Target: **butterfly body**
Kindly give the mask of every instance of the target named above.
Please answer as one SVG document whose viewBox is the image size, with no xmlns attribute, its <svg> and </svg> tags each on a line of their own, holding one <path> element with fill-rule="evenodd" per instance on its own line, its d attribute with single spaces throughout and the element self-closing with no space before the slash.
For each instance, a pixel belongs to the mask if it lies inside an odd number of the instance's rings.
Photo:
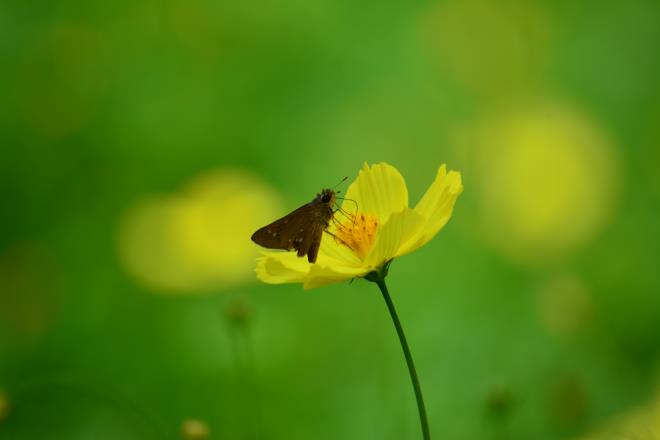
<svg viewBox="0 0 660 440">
<path fill-rule="evenodd" d="M 307 256 L 309 262 L 314 263 L 317 258 L 323 234 L 332 219 L 335 212 L 333 208 L 336 198 L 336 192 L 330 189 L 323 189 L 312 201 L 304 205 L 285 216 L 261 228 L 254 233 L 251 238 L 258 245 L 271 249 L 296 250 L 299 257 Z"/>
</svg>

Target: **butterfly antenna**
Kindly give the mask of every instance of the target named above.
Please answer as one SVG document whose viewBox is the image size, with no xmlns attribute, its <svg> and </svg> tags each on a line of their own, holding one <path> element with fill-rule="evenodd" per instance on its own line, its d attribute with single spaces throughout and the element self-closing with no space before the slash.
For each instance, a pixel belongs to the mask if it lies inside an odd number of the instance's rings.
<svg viewBox="0 0 660 440">
<path fill-rule="evenodd" d="M 326 230 L 327 231 L 323 231 L 334 238 L 333 239 L 339 244 L 342 244 L 348 247 L 349 249 L 353 250 L 348 243 L 347 243 L 336 235 L 331 232 Z"/>
<path fill-rule="evenodd" d="M 336 184 L 333 188 L 334 189 L 338 186 L 344 182 L 348 179 L 348 176 L 345 176 L 341 181 Z M 338 193 L 341 191 L 336 191 L 336 193 Z"/>
</svg>

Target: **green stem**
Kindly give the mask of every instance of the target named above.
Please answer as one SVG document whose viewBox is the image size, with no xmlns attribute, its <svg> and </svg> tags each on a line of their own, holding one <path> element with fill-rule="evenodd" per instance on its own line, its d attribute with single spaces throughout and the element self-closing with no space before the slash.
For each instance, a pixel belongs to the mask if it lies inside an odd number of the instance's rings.
<svg viewBox="0 0 660 440">
<path fill-rule="evenodd" d="M 380 289 L 385 301 L 395 327 L 405 357 L 409 372 L 413 385 L 419 414 L 420 422 L 424 440 L 430 440 L 430 433 L 427 416 L 421 389 L 414 362 L 401 324 L 389 293 L 383 276 L 374 280 Z"/>
</svg>

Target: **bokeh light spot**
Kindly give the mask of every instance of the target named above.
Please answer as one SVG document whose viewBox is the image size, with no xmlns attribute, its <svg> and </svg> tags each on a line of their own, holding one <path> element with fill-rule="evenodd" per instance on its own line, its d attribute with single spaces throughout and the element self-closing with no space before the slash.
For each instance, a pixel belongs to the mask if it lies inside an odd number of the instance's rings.
<svg viewBox="0 0 660 440">
<path fill-rule="evenodd" d="M 660 437 L 660 398 L 656 397 L 652 402 L 639 406 L 624 413 L 615 416 L 598 427 L 592 432 L 578 439 L 584 440 L 636 439 L 654 440 Z"/>
<path fill-rule="evenodd" d="M 475 141 L 475 156 L 479 165 L 475 175 L 478 180 L 482 224 L 489 238 L 504 254 L 518 261 L 535 263 L 548 261 L 566 255 L 591 239 L 609 218 L 621 186 L 621 178 L 611 141 L 598 127 L 582 114 L 565 105 L 547 105 L 501 113 L 472 128 Z"/>
<path fill-rule="evenodd" d="M 181 430 L 182 439 L 187 440 L 204 440 L 208 439 L 210 434 L 208 426 L 202 421 L 194 419 L 188 419 L 183 422 Z"/>
<path fill-rule="evenodd" d="M 253 268 L 257 250 L 250 240 L 251 234 L 264 223 L 273 219 L 280 210 L 279 196 L 257 178 L 245 172 L 236 170 L 220 170 L 201 175 L 194 179 L 180 191 L 171 196 L 153 197 L 142 201 L 128 212 L 120 228 L 119 244 L 122 261 L 130 272 L 141 282 L 158 291 L 198 292 L 216 290 L 232 286 L 253 278 Z"/>
</svg>

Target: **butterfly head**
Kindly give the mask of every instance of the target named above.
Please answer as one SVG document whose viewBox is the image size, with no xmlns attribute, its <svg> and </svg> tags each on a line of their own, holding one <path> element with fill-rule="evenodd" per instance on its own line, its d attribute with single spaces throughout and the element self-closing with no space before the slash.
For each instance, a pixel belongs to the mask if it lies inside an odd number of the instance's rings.
<svg viewBox="0 0 660 440">
<path fill-rule="evenodd" d="M 330 206 L 334 205 L 334 204 L 336 200 L 336 193 L 334 190 L 330 189 L 323 189 L 316 197 L 314 201 L 315 202 L 330 205 Z"/>
</svg>

